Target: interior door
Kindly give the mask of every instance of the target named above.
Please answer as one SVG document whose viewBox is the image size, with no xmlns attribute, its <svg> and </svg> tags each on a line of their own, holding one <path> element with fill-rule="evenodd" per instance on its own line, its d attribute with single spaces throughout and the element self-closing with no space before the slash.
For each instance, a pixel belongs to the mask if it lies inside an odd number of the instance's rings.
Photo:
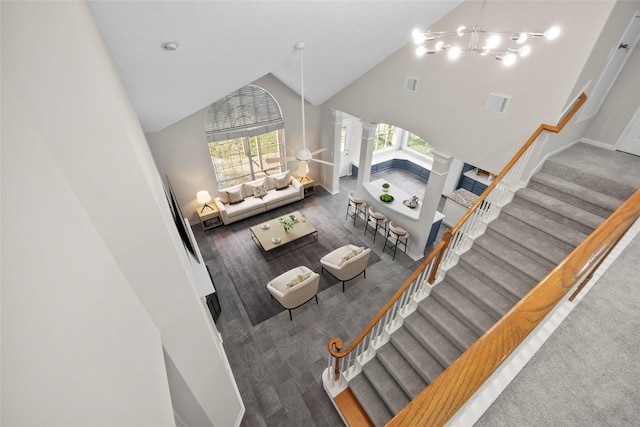
<svg viewBox="0 0 640 427">
<path fill-rule="evenodd" d="M 347 135 L 348 133 L 348 129 L 345 125 L 342 128 L 340 140 L 340 158 L 339 177 L 346 176 L 350 174 L 350 166 L 351 164 L 349 158 L 349 147 Z"/>
<path fill-rule="evenodd" d="M 640 107 L 634 115 L 621 136 L 616 148 L 617 150 L 640 156 Z"/>
</svg>

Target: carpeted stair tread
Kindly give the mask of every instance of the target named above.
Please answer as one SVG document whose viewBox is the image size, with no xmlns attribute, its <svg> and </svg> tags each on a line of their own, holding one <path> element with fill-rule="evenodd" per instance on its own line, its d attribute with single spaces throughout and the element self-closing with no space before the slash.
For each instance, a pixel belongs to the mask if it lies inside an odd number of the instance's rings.
<svg viewBox="0 0 640 427">
<path fill-rule="evenodd" d="M 434 298 L 427 297 L 418 304 L 418 310 L 426 319 L 440 330 L 460 351 L 464 351 L 480 337 L 452 313 L 448 310 Z"/>
<path fill-rule="evenodd" d="M 405 394 L 411 399 L 415 398 L 427 385 L 427 384 L 415 370 L 411 365 L 402 355 L 393 344 L 388 343 L 377 350 L 376 355 L 377 358 L 385 368 L 402 388 Z"/>
<path fill-rule="evenodd" d="M 365 411 L 372 422 L 377 427 L 384 426 L 393 416 L 386 404 L 375 390 L 364 374 L 360 374 L 349 381 L 349 387 Z"/>
<path fill-rule="evenodd" d="M 534 259 L 536 259 L 529 254 L 532 253 L 556 265 L 565 258 L 570 249 L 561 248 L 551 243 L 546 239 L 542 239 L 520 221 L 519 225 L 514 224 L 500 216 L 488 225 L 487 234 L 490 230 L 497 233 L 502 237 L 507 239 L 506 243 L 514 249 Z"/>
<path fill-rule="evenodd" d="M 429 351 L 403 326 L 394 332 L 391 336 L 390 341 L 394 346 L 420 375 L 424 381 L 428 384 L 434 381 L 439 374 L 443 371 L 445 367 L 441 365 Z"/>
<path fill-rule="evenodd" d="M 408 316 L 404 321 L 404 325 L 433 356 L 444 366 L 448 366 L 460 356 L 461 351 L 450 341 L 433 325 L 417 311 Z"/>
<path fill-rule="evenodd" d="M 463 294 L 474 301 L 484 309 L 492 314 L 497 318 L 501 318 L 515 303 L 511 300 L 502 295 L 470 272 L 458 264 L 447 272 L 448 281 L 458 290 Z"/>
<path fill-rule="evenodd" d="M 569 223 L 574 222 L 586 227 L 589 234 L 603 222 L 604 218 L 589 212 L 583 210 L 579 208 L 540 192 L 529 188 L 522 188 L 515 193 L 515 197 L 523 199 L 538 207 L 537 212 L 550 215 L 554 219 L 559 216 L 563 218 Z"/>
<path fill-rule="evenodd" d="M 484 278 L 484 282 L 492 286 L 504 296 L 511 299 L 515 303 L 521 299 L 537 282 L 529 277 L 525 281 L 521 275 L 517 275 L 503 267 L 505 263 L 497 263 L 493 260 L 483 255 L 486 251 L 481 252 L 475 247 L 473 247 L 459 259 L 459 265 L 470 271 L 479 277 Z"/>
<path fill-rule="evenodd" d="M 508 266 L 514 275 L 522 274 L 525 281 L 529 278 L 534 280 L 536 284 L 554 267 L 549 263 L 541 264 L 534 262 L 529 258 L 522 254 L 509 248 L 504 246 L 492 236 L 486 234 L 475 240 L 474 245 L 478 248 L 483 250 L 486 257 L 494 257 L 497 262 L 502 264 L 506 269 Z"/>
<path fill-rule="evenodd" d="M 500 219 L 511 226 L 517 234 L 515 237 L 518 238 L 517 235 L 527 236 L 526 238 L 547 243 L 547 244 L 555 246 L 565 253 L 572 251 L 576 247 L 556 236 L 547 232 L 547 230 L 541 229 L 531 225 L 519 218 L 509 215 L 501 215 Z"/>
<path fill-rule="evenodd" d="M 575 229 L 565 226 L 550 218 L 526 208 L 517 199 L 504 207 L 501 213 L 506 214 L 518 219 L 531 226 L 544 231 L 548 234 L 553 236 L 561 240 L 574 247 L 576 247 L 586 239 L 587 235 Z"/>
<path fill-rule="evenodd" d="M 433 287 L 431 295 L 435 297 L 441 304 L 449 310 L 461 320 L 478 335 L 483 335 L 498 319 L 493 317 L 457 290 L 445 279 Z"/>
<path fill-rule="evenodd" d="M 531 188 L 539 188 L 544 192 L 549 191 L 545 189 L 552 189 L 548 194 L 554 196 L 557 194 L 564 194 L 563 200 L 567 201 L 572 200 L 570 203 L 575 205 L 600 216 L 608 216 L 622 204 L 622 201 L 612 196 L 582 185 L 544 172 L 539 172 L 532 177 L 528 186 Z M 538 183 L 541 187 L 534 185 Z"/>
<path fill-rule="evenodd" d="M 561 178 L 621 200 L 625 200 L 633 194 L 638 188 L 637 182 L 640 178 L 640 172 L 637 167 L 637 157 L 623 153 L 610 150 L 604 150 L 585 144 L 577 144 L 549 158 L 544 164 L 541 171 Z M 629 176 L 620 176 L 620 170 Z"/>
<path fill-rule="evenodd" d="M 395 380 L 377 358 L 375 357 L 363 366 L 363 372 L 371 384 L 383 400 L 394 415 L 404 408 L 410 401 L 409 397 L 405 393 Z"/>
</svg>

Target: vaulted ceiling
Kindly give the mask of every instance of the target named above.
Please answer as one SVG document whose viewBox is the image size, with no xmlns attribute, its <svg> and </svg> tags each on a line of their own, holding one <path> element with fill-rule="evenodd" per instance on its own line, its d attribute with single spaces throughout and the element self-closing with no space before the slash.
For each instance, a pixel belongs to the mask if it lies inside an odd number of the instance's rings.
<svg viewBox="0 0 640 427">
<path fill-rule="evenodd" d="M 408 42 L 415 27 L 427 28 L 461 3 L 460 1 L 127 1 L 90 0 L 90 6 L 145 132 L 160 131 L 242 86 L 270 73 L 296 92 L 300 94 L 300 66 L 298 52 L 293 48 L 297 42 L 304 41 L 304 90 L 306 100 L 315 105 L 320 105 Z M 174 51 L 162 50 L 164 42 L 175 42 L 180 46 Z"/>
</svg>

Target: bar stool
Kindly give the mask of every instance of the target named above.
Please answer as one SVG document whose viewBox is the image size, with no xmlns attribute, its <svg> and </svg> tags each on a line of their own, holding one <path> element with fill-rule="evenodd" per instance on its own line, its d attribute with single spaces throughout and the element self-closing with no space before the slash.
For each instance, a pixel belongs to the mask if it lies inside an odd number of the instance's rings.
<svg viewBox="0 0 640 427">
<path fill-rule="evenodd" d="M 383 228 L 384 230 L 383 236 L 386 236 L 387 232 L 387 226 L 388 218 L 383 214 L 374 210 L 373 207 L 369 207 L 368 211 L 367 222 L 366 220 L 364 235 L 366 235 L 367 231 L 373 232 L 373 243 L 375 243 L 375 240 L 378 233 L 378 229 Z M 369 226 L 370 224 L 373 230 L 368 230 Z"/>
<path fill-rule="evenodd" d="M 356 223 L 356 219 L 361 213 L 363 216 L 363 220 L 364 218 L 366 222 L 367 207 L 367 203 L 364 199 L 358 198 L 353 192 L 349 192 L 349 200 L 347 208 L 347 214 L 345 218 L 346 220 L 350 215 L 354 220 L 354 228 Z M 353 207 L 353 213 L 349 212 L 351 207 Z"/>
<path fill-rule="evenodd" d="M 393 260 L 395 260 L 395 256 L 398 244 L 404 245 L 404 251 L 406 254 L 407 246 L 410 234 L 404 229 L 398 226 L 395 226 L 390 220 L 384 247 L 383 246 L 383 252 L 388 247 L 393 249 Z"/>
</svg>

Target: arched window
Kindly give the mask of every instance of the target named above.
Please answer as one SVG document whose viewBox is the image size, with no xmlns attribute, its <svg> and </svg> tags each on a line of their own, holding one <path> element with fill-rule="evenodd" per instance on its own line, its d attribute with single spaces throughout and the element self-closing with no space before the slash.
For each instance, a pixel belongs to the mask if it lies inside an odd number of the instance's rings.
<svg viewBox="0 0 640 427">
<path fill-rule="evenodd" d="M 215 102 L 210 106 L 205 119 L 205 131 L 214 168 L 220 189 L 262 177 L 271 172 L 281 172 L 281 164 L 268 164 L 265 158 L 280 157 L 284 151 L 284 124 L 280 108 L 273 96 L 263 89 L 253 85 L 247 85 Z"/>
<path fill-rule="evenodd" d="M 408 149 L 432 158 L 433 147 L 422 138 L 414 134 L 392 125 L 381 123 L 377 125 L 374 149 L 374 153 L 376 151 L 392 148 L 403 150 Z"/>
</svg>

